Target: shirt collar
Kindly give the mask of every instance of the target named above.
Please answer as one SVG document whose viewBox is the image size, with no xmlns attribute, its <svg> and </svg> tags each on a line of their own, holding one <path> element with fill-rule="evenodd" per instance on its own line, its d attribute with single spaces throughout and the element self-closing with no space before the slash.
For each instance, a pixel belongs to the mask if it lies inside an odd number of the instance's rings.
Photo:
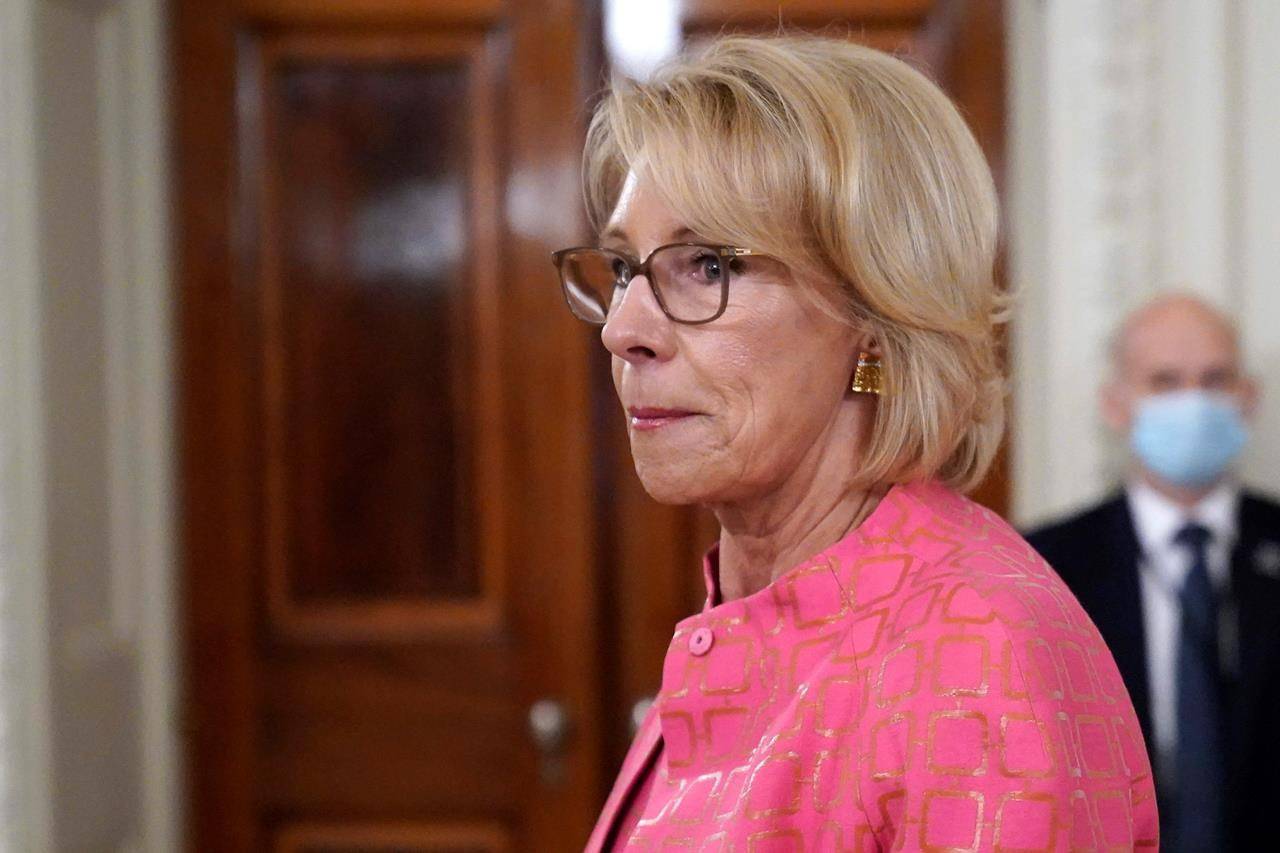
<svg viewBox="0 0 1280 853">
<path fill-rule="evenodd" d="M 1153 554 L 1162 552 L 1172 547 L 1175 535 L 1186 524 L 1193 521 L 1210 529 L 1216 545 L 1229 545 L 1235 541 L 1237 534 L 1239 487 L 1230 481 L 1222 483 L 1187 511 L 1142 480 L 1135 480 L 1127 486 L 1126 491 L 1137 534 L 1144 553 Z"/>
</svg>

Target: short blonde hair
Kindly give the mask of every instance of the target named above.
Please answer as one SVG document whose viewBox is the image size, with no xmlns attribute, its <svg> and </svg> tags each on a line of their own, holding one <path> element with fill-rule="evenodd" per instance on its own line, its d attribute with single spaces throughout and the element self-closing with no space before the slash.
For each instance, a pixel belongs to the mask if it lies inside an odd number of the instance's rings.
<svg viewBox="0 0 1280 853">
<path fill-rule="evenodd" d="M 724 36 L 665 65 L 647 82 L 617 80 L 593 114 L 584 154 L 584 183 L 589 213 L 597 232 L 606 225 L 629 171 L 640 173 L 691 228 L 704 235 L 772 255 L 790 266 L 799 281 L 829 282 L 813 293 L 853 327 L 872 333 L 883 353 L 884 390 L 858 480 L 867 484 L 936 478 L 964 491 L 979 483 L 997 452 L 1004 426 L 1004 388 L 995 330 L 1006 314 L 993 278 L 998 212 L 990 170 L 970 131 L 950 100 L 920 72 L 888 54 L 834 38 Z"/>
</svg>

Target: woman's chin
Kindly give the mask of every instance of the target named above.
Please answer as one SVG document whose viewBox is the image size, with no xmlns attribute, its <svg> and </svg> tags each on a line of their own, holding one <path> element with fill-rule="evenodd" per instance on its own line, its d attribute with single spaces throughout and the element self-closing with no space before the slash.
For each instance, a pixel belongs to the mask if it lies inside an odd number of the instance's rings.
<svg viewBox="0 0 1280 853">
<path fill-rule="evenodd" d="M 637 458 L 636 463 L 636 471 L 642 485 L 648 495 L 659 503 L 669 505 L 679 505 L 700 504 L 708 502 L 709 491 L 705 480 L 700 481 L 689 476 L 690 468 L 673 465 L 668 462 L 650 466 Z"/>
<path fill-rule="evenodd" d="M 689 505 L 703 502 L 695 491 L 681 484 L 674 484 L 661 480 L 651 480 L 641 477 L 641 482 L 647 494 L 658 503 L 666 505 Z"/>
</svg>

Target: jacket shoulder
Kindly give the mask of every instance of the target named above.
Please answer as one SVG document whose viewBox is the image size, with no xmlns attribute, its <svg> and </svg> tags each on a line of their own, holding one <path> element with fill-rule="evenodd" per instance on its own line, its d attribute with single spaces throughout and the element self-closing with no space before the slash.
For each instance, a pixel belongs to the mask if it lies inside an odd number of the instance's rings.
<svg viewBox="0 0 1280 853">
<path fill-rule="evenodd" d="M 1123 511 L 1124 493 L 1117 493 L 1100 502 L 1084 508 L 1066 517 L 1038 526 L 1027 531 L 1025 535 L 1032 546 L 1043 553 L 1042 548 L 1058 549 L 1065 543 L 1079 542 L 1080 536 L 1096 536 L 1103 526 L 1113 524 L 1117 514 Z"/>
<path fill-rule="evenodd" d="M 1244 490 L 1241 497 L 1242 507 L 1242 512 L 1247 512 L 1262 520 L 1275 524 L 1276 528 L 1280 531 L 1280 502 L 1273 496 L 1252 490 Z"/>
</svg>

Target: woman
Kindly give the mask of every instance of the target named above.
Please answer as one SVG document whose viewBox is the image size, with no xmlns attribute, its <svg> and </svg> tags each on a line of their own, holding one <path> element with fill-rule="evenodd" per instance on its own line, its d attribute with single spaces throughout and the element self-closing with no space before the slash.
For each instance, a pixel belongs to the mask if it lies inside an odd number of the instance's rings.
<svg viewBox="0 0 1280 853">
<path fill-rule="evenodd" d="M 1156 816 L 1149 764 L 1131 702 L 1100 635 L 1056 575 L 1001 518 L 959 495 L 982 478 L 1002 438 L 1002 383 L 993 328 L 1002 306 L 992 278 L 997 215 L 990 173 L 967 127 L 944 95 L 921 74 L 886 54 L 830 39 L 734 37 L 673 63 L 649 82 L 615 87 L 594 115 L 586 151 L 588 197 L 600 244 L 555 254 L 570 308 L 582 319 L 602 325 L 637 470 L 646 490 L 659 501 L 710 506 L 721 524 L 720 544 L 706 557 L 707 606 L 675 628 L 657 699 L 633 745 L 587 849 L 799 850 L 1124 848 L 1156 845 Z"/>
</svg>

